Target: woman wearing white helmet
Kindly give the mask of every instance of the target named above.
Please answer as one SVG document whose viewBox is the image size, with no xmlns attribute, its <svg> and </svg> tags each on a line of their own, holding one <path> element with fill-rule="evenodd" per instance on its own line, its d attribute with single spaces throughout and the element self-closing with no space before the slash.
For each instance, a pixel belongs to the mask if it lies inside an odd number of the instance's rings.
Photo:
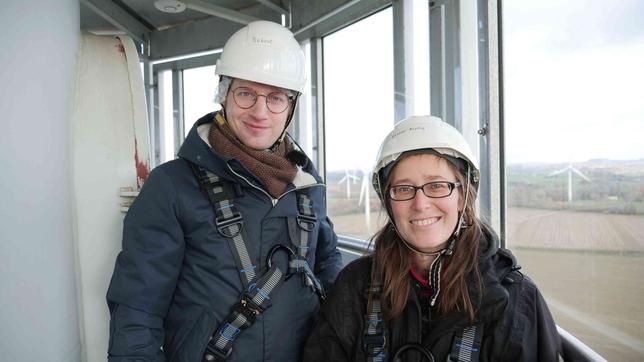
<svg viewBox="0 0 644 362">
<path fill-rule="evenodd" d="M 435 117 L 410 117 L 398 123 L 382 143 L 373 174 L 373 184 L 387 213 L 389 222 L 373 237 L 374 252 L 349 264 L 340 274 L 322 310 L 305 348 L 305 361 L 557 361 L 560 349 L 559 337 L 547 306 L 535 285 L 521 273 L 510 251 L 498 247 L 498 239 L 491 228 L 477 216 L 475 205 L 479 178 L 478 163 L 464 138 L 455 128 Z"/>
<path fill-rule="evenodd" d="M 286 135 L 286 128 L 292 118 L 298 96 L 305 88 L 304 54 L 290 31 L 276 23 L 257 21 L 249 24 L 233 34 L 226 44 L 215 71 L 221 76 L 218 98 L 224 110 L 208 114 L 196 122 L 178 153 L 179 158 L 155 168 L 125 218 L 123 236 L 123 251 L 119 254 L 107 297 L 111 315 L 109 361 L 245 361 L 300 361 L 304 342 L 309 333 L 325 289 L 332 284 L 341 266 L 341 257 L 336 248 L 337 240 L 326 214 L 325 187 L 313 164 Z"/>
</svg>

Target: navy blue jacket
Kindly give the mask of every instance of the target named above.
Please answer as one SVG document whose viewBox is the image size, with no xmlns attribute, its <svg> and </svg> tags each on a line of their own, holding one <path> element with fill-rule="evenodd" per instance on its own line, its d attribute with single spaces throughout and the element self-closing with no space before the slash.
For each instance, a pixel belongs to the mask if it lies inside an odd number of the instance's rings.
<svg viewBox="0 0 644 362">
<path fill-rule="evenodd" d="M 125 217 L 122 250 L 117 259 L 107 298 L 111 315 L 109 353 L 109 361 L 200 361 L 209 337 L 239 299 L 242 291 L 242 284 L 229 243 L 213 226 L 214 214 L 213 208 L 200 188 L 187 160 L 206 168 L 229 182 L 239 185 L 242 195 L 233 201 L 244 218 L 244 235 L 249 251 L 260 271 L 264 268 L 267 254 L 272 245 L 289 242 L 286 217 L 297 216 L 297 195 L 292 184 L 276 201 L 266 193 L 259 180 L 235 159 L 217 154 L 203 138 L 213 120 L 213 113 L 198 120 L 181 147 L 178 158 L 154 169 Z M 241 333 L 235 343 L 229 361 L 298 361 L 319 307 L 318 297 L 312 289 L 302 286 L 300 277 L 294 277 L 283 283 L 271 298 L 272 306 L 263 313 L 251 327 Z M 341 257 L 336 248 L 337 238 L 327 217 L 325 203 L 325 186 L 310 163 L 304 169 L 316 179 L 312 184 L 305 187 L 312 201 L 317 222 L 309 243 L 308 262 L 318 278 L 329 289 L 341 267 Z"/>
</svg>

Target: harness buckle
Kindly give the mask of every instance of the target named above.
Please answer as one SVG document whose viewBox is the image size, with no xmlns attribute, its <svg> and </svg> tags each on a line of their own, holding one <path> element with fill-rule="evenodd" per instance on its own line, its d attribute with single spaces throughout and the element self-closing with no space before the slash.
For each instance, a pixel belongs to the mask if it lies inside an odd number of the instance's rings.
<svg viewBox="0 0 644 362">
<path fill-rule="evenodd" d="M 314 282 L 314 288 L 316 293 L 320 299 L 322 301 L 326 300 L 326 293 L 323 286 L 318 282 Z"/>
<path fill-rule="evenodd" d="M 316 224 L 317 220 L 314 216 L 302 214 L 297 215 L 297 222 L 299 227 L 304 230 L 308 232 L 312 231 L 315 227 L 315 222 Z"/>
<path fill-rule="evenodd" d="M 363 335 L 362 344 L 363 350 L 368 357 L 375 357 L 384 351 L 386 343 L 386 336 L 382 333 L 381 334 L 371 335 Z"/>
<path fill-rule="evenodd" d="M 232 308 L 237 312 L 241 314 L 247 319 L 243 326 L 245 330 L 247 328 L 255 322 L 256 317 L 263 312 L 262 308 L 256 304 L 249 298 L 245 294 L 236 305 Z"/>
<path fill-rule="evenodd" d="M 226 237 L 232 238 L 238 235 L 242 231 L 243 227 L 243 218 L 240 212 L 234 212 L 231 217 L 227 218 L 223 216 L 215 218 L 215 225 L 220 234 Z M 231 231 L 233 225 L 238 225 L 238 229 L 235 233 Z"/>
<path fill-rule="evenodd" d="M 304 271 L 303 275 L 305 284 L 313 289 L 321 300 L 324 301 L 326 298 L 326 294 L 323 285 L 315 275 L 308 264 L 305 259 L 304 267 Z"/>
<path fill-rule="evenodd" d="M 237 197 L 237 190 L 234 186 L 234 184 L 221 180 L 216 181 L 212 181 L 208 176 L 203 180 L 203 184 L 207 190 L 213 190 L 212 195 L 217 202 L 224 200 L 229 200 L 233 199 Z M 216 193 L 213 191 L 216 189 L 218 189 Z"/>
<path fill-rule="evenodd" d="M 212 338 L 211 338 L 206 346 L 206 349 L 204 353 L 202 361 L 205 362 L 219 362 L 224 361 L 228 359 L 232 352 L 232 348 L 230 348 L 226 351 L 222 351 L 217 348 L 214 344 L 211 344 Z"/>
</svg>

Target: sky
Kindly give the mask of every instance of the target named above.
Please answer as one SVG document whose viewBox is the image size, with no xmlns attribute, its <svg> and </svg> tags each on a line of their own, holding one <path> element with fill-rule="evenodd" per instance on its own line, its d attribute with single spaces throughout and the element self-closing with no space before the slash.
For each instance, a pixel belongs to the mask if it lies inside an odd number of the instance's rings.
<svg viewBox="0 0 644 362">
<path fill-rule="evenodd" d="M 545 0 L 533 1 L 509 0 L 503 2 L 504 117 L 506 128 L 506 163 L 542 162 L 551 163 L 581 162 L 591 159 L 644 159 L 644 64 L 644 1 L 640 0 Z M 327 170 L 334 171 L 361 169 L 368 172 L 373 165 L 380 142 L 393 125 L 393 65 L 392 12 L 389 8 L 324 38 L 324 79 Z M 192 91 L 186 86 L 186 120 L 189 125 L 212 108 L 213 84 L 217 80 L 210 67 L 188 71 L 184 75 L 186 81 L 202 87 Z M 414 114 L 426 114 L 428 108 L 418 102 Z"/>
<path fill-rule="evenodd" d="M 368 172 L 374 164 L 377 151 L 383 138 L 393 127 L 394 121 L 393 98 L 393 47 L 391 9 L 388 9 L 324 38 L 324 84 L 326 156 L 326 165 L 328 171 L 351 170 L 363 170 Z"/>
<path fill-rule="evenodd" d="M 506 138 L 506 162 L 511 163 L 541 162 L 552 163 L 579 162 L 597 158 L 616 159 L 644 159 L 644 79 L 644 1 L 636 0 L 581 0 L 559 1 L 552 0 L 526 1 L 503 1 L 504 79 Z M 324 38 L 325 86 L 325 109 L 327 150 L 327 170 L 364 169 L 373 165 L 379 144 L 393 123 L 393 95 L 392 62 L 391 11 L 386 10 Z"/>
<path fill-rule="evenodd" d="M 541 162 L 579 162 L 595 158 L 616 159 L 635 159 L 644 158 L 644 28 L 644 2 L 637 0 L 621 0 L 613 1 L 585 0 L 560 1 L 547 0 L 535 2 L 504 1 L 504 76 L 507 159 L 508 163 Z"/>
</svg>

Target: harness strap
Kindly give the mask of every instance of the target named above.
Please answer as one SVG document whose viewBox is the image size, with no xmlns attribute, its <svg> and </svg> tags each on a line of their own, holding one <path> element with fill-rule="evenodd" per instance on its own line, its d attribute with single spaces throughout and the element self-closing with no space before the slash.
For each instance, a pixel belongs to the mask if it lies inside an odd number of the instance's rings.
<svg viewBox="0 0 644 362">
<path fill-rule="evenodd" d="M 283 273 L 277 266 L 273 265 L 269 270 L 260 277 L 257 281 L 252 283 L 244 292 L 238 303 L 234 305 L 231 312 L 217 328 L 208 341 L 203 358 L 203 362 L 225 361 L 232 353 L 234 341 L 242 331 L 250 327 L 255 321 L 257 317 L 270 307 L 270 297 L 273 293 L 283 282 Z"/>
<path fill-rule="evenodd" d="M 318 295 L 320 299 L 324 300 L 326 295 L 322 284 L 311 269 L 307 259 L 311 234 L 315 228 L 317 221 L 313 209 L 311 200 L 304 192 L 298 192 L 298 200 L 297 204 L 298 210 L 298 217 L 289 217 L 287 222 L 290 240 L 297 250 L 295 256 L 289 260 L 289 274 L 301 274 L 302 278 L 302 284 L 313 289 Z"/>
<path fill-rule="evenodd" d="M 230 240 L 229 246 L 234 257 L 244 289 L 242 295 L 229 314 L 218 326 L 209 339 L 203 357 L 203 362 L 225 361 L 232 353 L 234 341 L 242 331 L 252 326 L 258 316 L 271 306 L 270 300 L 272 295 L 284 281 L 284 272 L 270 262 L 275 250 L 284 249 L 289 252 L 289 265 L 287 275 L 293 273 L 301 273 L 304 281 L 316 291 L 321 299 L 325 298 L 323 287 L 312 271 L 306 259 L 310 234 L 314 230 L 317 220 L 313 211 L 311 200 L 303 193 L 298 193 L 298 217 L 289 219 L 289 232 L 292 242 L 297 248 L 297 254 L 284 245 L 277 245 L 269 252 L 266 271 L 258 276 L 242 232 L 244 223 L 242 214 L 238 212 L 232 200 L 239 194 L 233 184 L 223 180 L 213 173 L 189 161 L 191 168 L 212 206 L 216 215 L 214 223 L 219 233 Z M 296 227 L 300 230 L 299 234 L 295 232 Z"/>
<path fill-rule="evenodd" d="M 461 334 L 454 337 L 454 339 L 449 357 L 449 361 L 468 362 L 475 361 L 479 361 L 480 350 L 483 333 L 483 329 L 480 324 L 476 324 L 469 327 L 464 328 Z"/>
<path fill-rule="evenodd" d="M 230 200 L 236 196 L 235 188 L 229 183 L 222 181 L 217 175 L 205 169 L 190 162 L 191 167 L 202 189 L 206 194 L 215 212 L 215 218 L 214 223 L 219 233 L 233 241 L 229 245 L 239 271 L 241 281 L 244 287 L 247 287 L 256 274 L 256 266 L 253 264 L 244 240 L 242 232 L 243 226 L 243 218 L 241 214 Z"/>
<path fill-rule="evenodd" d="M 380 298 L 382 289 L 380 276 L 377 276 L 367 290 L 367 294 L 370 298 L 370 303 L 364 321 L 364 330 L 362 347 L 367 357 L 367 362 L 381 362 L 387 360 L 387 327 L 384 321 Z M 483 327 L 479 323 L 465 328 L 458 334 L 454 338 L 449 356 L 447 361 L 462 362 L 472 362 L 479 361 L 480 351 L 483 334 Z M 399 350 L 394 357 L 398 356 L 403 352 Z M 409 345 L 405 345 L 400 349 L 408 349 Z M 433 361 L 433 357 L 430 350 L 428 355 L 432 356 L 431 360 Z"/>
<path fill-rule="evenodd" d="M 251 326 L 259 315 L 271 306 L 270 301 L 271 296 L 283 282 L 284 273 L 275 265 L 269 265 L 265 273 L 258 275 L 242 233 L 243 225 L 243 217 L 231 200 L 238 194 L 232 184 L 222 180 L 215 174 L 190 162 L 189 163 L 202 189 L 206 194 L 216 214 L 214 224 L 219 233 L 230 240 L 229 244 L 236 263 L 244 290 L 239 300 L 232 308 L 231 312 L 217 327 L 210 338 L 203 356 L 203 362 L 224 361 L 231 355 L 234 341 L 241 332 Z"/>
<path fill-rule="evenodd" d="M 379 276 L 367 290 L 367 295 L 371 297 L 371 302 L 368 308 L 367 314 L 365 317 L 365 328 L 362 346 L 367 358 L 367 362 L 381 362 L 387 360 L 387 327 L 384 321 L 383 315 L 381 307 L 380 296 L 382 288 Z"/>
</svg>

